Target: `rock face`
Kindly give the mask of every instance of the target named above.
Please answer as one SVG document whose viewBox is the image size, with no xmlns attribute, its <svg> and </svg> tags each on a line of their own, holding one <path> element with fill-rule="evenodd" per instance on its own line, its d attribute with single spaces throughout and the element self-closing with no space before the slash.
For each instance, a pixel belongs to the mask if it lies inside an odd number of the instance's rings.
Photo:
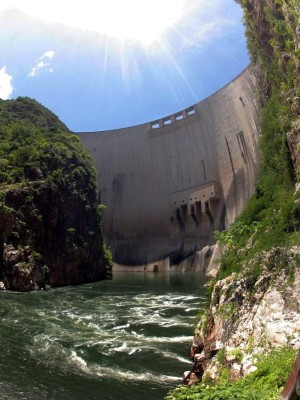
<svg viewBox="0 0 300 400">
<path fill-rule="evenodd" d="M 294 264 L 295 260 L 295 250 L 300 254 L 300 249 L 294 249 L 290 254 L 285 254 L 284 250 L 277 248 L 264 255 L 265 267 L 259 279 L 253 284 L 253 279 L 248 270 L 239 276 L 233 275 L 217 283 L 214 288 L 210 310 L 210 317 L 208 335 L 225 344 L 232 347 L 246 348 L 250 340 L 255 347 L 269 348 L 273 345 L 282 345 L 291 344 L 300 347 L 300 271 Z M 294 267 L 295 271 L 285 269 L 275 274 L 270 265 L 282 258 L 286 259 L 287 266 Z"/>
<path fill-rule="evenodd" d="M 95 170 L 88 155 L 82 147 L 77 137 L 71 134 L 55 115 L 31 99 L 21 98 L 10 101 L 0 101 L 0 256 L 0 279 L 8 290 L 27 291 L 54 286 L 77 284 L 99 280 L 109 276 L 110 262 L 103 242 L 101 226 L 101 208 L 98 201 Z"/>
<path fill-rule="evenodd" d="M 92 207 L 88 207 L 80 198 L 61 191 L 54 185 L 50 185 L 43 182 L 33 183 L 29 182 L 25 185 L 15 188 L 7 188 L 4 194 L 4 201 L 5 205 L 0 208 L 1 233 L 3 242 L 2 268 L 6 288 L 21 291 L 26 291 L 45 287 L 47 283 L 53 286 L 76 284 L 98 280 L 105 277 L 106 273 L 105 264 L 102 248 L 102 237 L 99 217 Z"/>
<path fill-rule="evenodd" d="M 253 371 L 252 354 L 264 352 L 274 346 L 282 346 L 287 345 L 300 348 L 300 270 L 299 265 L 300 247 L 295 247 L 290 251 L 278 247 L 257 257 L 249 263 L 241 274 L 234 274 L 216 283 L 211 298 L 209 313 L 202 318 L 196 330 L 196 335 L 194 340 L 193 353 L 195 360 L 205 361 L 222 349 L 227 363 L 232 369 L 232 374 L 236 377 Z M 216 361 L 206 361 L 207 372 L 212 380 L 216 372 Z M 263 268 L 257 280 L 251 271 L 259 265 Z"/>
<path fill-rule="evenodd" d="M 248 42 L 248 46 L 254 65 L 254 69 L 259 84 L 260 92 L 260 96 L 263 102 L 267 100 L 276 86 L 279 89 L 283 104 L 287 105 L 294 119 L 291 129 L 287 136 L 287 140 L 297 177 L 299 177 L 299 135 L 300 123 L 299 119 L 300 111 L 300 60 L 299 56 L 300 50 L 300 17 L 299 2 L 296 0 L 289 1 L 285 0 L 280 1 L 268 0 L 263 1 L 259 0 L 236 0 L 242 5 L 245 14 L 246 30 Z"/>
<path fill-rule="evenodd" d="M 293 123 L 292 127 L 287 136 L 287 139 L 290 152 L 295 172 L 296 175 L 299 181 L 300 173 L 300 151 L 299 153 L 300 145 L 300 118 L 293 122 Z"/>
<path fill-rule="evenodd" d="M 242 7 L 244 11 L 244 15 L 248 48 L 260 82 L 260 93 L 263 97 L 268 98 L 273 89 L 275 83 L 282 81 L 281 91 L 285 92 L 287 100 L 296 116 L 300 109 L 299 94 L 300 68 L 299 52 L 300 46 L 300 35 L 299 4 L 298 0 L 282 0 L 278 1 L 270 0 L 236 0 Z M 277 69 L 278 75 L 274 77 L 274 69 Z"/>
</svg>

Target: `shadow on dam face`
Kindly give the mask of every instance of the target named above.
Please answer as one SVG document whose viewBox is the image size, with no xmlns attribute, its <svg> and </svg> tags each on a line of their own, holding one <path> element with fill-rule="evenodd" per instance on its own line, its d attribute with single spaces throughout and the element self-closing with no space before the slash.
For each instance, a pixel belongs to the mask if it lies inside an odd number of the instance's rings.
<svg viewBox="0 0 300 400">
<path fill-rule="evenodd" d="M 250 66 L 233 81 L 213 95 L 191 107 L 156 121 L 136 126 L 110 131 L 79 133 L 80 138 L 95 160 L 101 187 L 101 201 L 107 206 L 103 221 L 104 236 L 112 249 L 115 262 L 125 265 L 132 266 L 152 264 L 165 269 L 200 250 L 214 243 L 213 230 L 226 228 L 243 209 L 253 192 L 259 163 L 258 136 L 259 101 L 256 88 L 256 82 Z"/>
</svg>

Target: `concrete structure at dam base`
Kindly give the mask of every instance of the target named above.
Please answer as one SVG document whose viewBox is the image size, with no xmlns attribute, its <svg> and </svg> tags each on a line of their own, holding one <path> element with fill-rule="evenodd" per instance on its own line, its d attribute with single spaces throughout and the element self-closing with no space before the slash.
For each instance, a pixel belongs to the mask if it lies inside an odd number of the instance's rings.
<svg viewBox="0 0 300 400">
<path fill-rule="evenodd" d="M 170 265 L 170 258 L 168 257 L 162 260 L 158 260 L 140 265 L 131 266 L 114 263 L 113 268 L 113 273 L 124 272 L 141 272 L 145 273 L 166 272 L 180 272 L 180 273 L 192 271 L 200 272 L 209 277 L 214 277 L 216 276 L 221 255 L 221 247 L 217 244 L 210 246 L 206 246 L 202 249 L 193 253 L 185 258 L 177 264 Z"/>
<path fill-rule="evenodd" d="M 105 238 L 112 250 L 115 263 L 115 270 L 137 271 L 202 270 L 213 269 L 212 262 L 215 258 L 215 241 L 213 235 L 214 230 L 227 228 L 241 212 L 254 191 L 258 171 L 259 159 L 258 145 L 259 131 L 258 121 L 260 108 L 255 79 L 250 66 L 232 82 L 208 98 L 184 110 L 152 122 L 136 126 L 111 131 L 83 133 L 78 134 L 84 145 L 90 152 L 96 163 L 101 191 L 101 202 L 106 205 L 103 221 L 103 229 Z"/>
</svg>

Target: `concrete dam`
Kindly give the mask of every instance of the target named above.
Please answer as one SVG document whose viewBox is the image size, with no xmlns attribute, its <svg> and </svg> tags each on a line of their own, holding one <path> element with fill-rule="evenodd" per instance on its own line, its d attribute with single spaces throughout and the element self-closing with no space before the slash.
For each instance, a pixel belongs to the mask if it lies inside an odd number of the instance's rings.
<svg viewBox="0 0 300 400">
<path fill-rule="evenodd" d="M 197 263 L 204 264 L 203 248 L 208 255 L 208 249 L 214 244 L 213 231 L 228 227 L 241 212 L 254 191 L 259 163 L 258 141 L 259 135 L 259 102 L 255 79 L 250 66 L 225 87 L 206 99 L 188 108 L 150 123 L 109 131 L 79 133 L 80 138 L 95 160 L 101 188 L 101 202 L 106 205 L 103 220 L 103 228 L 105 239 L 112 249 L 114 262 L 134 270 L 167 270 L 188 257 L 197 258 Z"/>
</svg>

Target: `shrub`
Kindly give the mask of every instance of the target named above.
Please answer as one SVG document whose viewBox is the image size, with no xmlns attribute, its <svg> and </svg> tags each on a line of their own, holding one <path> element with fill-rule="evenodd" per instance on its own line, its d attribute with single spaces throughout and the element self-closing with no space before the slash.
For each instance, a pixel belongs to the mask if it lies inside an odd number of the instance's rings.
<svg viewBox="0 0 300 400">
<path fill-rule="evenodd" d="M 230 383 L 224 374 L 222 381 L 218 386 L 204 384 L 200 383 L 191 387 L 181 386 L 166 395 L 165 400 L 231 400 L 235 399 L 242 400 L 276 400 L 282 390 L 290 372 L 296 355 L 295 349 L 285 348 L 273 349 L 269 354 L 260 356 L 256 364 L 257 370 L 243 378 L 239 379 L 232 383 Z"/>
</svg>

